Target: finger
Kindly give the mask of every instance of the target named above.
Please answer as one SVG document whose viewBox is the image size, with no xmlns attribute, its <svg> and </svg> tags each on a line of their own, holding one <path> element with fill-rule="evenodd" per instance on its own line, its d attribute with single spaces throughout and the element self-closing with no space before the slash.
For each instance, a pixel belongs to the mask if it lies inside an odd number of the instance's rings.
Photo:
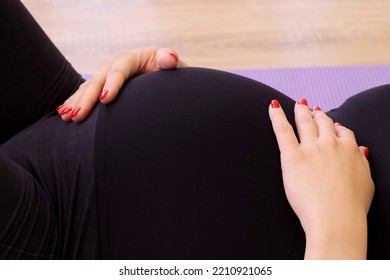
<svg viewBox="0 0 390 280">
<path fill-rule="evenodd" d="M 70 121 L 71 119 L 71 117 L 70 117 L 72 110 L 73 112 L 73 107 L 71 106 L 65 105 L 59 110 L 58 111 L 58 112 L 63 120 L 66 121 Z"/>
<path fill-rule="evenodd" d="M 337 137 L 351 140 L 352 141 L 357 145 L 356 143 L 356 139 L 355 135 L 353 131 L 347 128 L 341 124 L 337 122 L 334 123 L 334 124 Z M 368 158 L 369 154 L 369 150 L 368 147 L 363 146 L 359 146 L 359 149 L 361 154 L 363 158 Z"/>
<path fill-rule="evenodd" d="M 108 103 L 115 99 L 120 89 L 127 79 L 140 74 L 147 73 L 163 69 L 172 69 L 178 66 L 184 67 L 186 64 L 180 60 L 176 52 L 169 48 L 156 48 L 153 47 L 149 48 L 144 48 L 122 53 L 117 55 L 111 68 L 108 73 L 105 84 L 103 88 L 103 98 L 101 98 L 101 102 Z"/>
<path fill-rule="evenodd" d="M 126 80 L 137 75 L 151 72 L 163 69 L 172 69 L 178 66 L 185 66 L 186 64 L 179 59 L 177 53 L 169 48 L 144 48 L 118 54 L 115 58 L 111 68 L 108 72 L 100 99 L 102 103 L 108 103 L 115 99 Z"/>
<path fill-rule="evenodd" d="M 63 110 L 58 112 L 64 121 L 68 121 L 72 120 L 78 122 L 83 121 L 89 114 L 98 100 L 101 91 L 104 84 L 104 80 L 108 70 L 110 67 L 113 59 L 107 59 L 101 66 L 100 70 L 93 75 L 92 78 L 84 82 L 74 94 L 66 100 L 63 107 L 71 107 L 73 110 L 67 112 Z"/>
<path fill-rule="evenodd" d="M 369 150 L 368 147 L 363 146 L 359 146 L 360 151 L 362 155 L 366 158 L 368 158 L 369 154 Z"/>
<path fill-rule="evenodd" d="M 75 104 L 79 103 L 78 102 L 78 92 L 77 90 L 75 94 L 74 94 L 69 98 L 68 98 L 62 106 L 61 109 L 57 110 L 61 117 L 64 121 L 71 121 L 73 116 L 77 114 L 80 110 Z"/>
<path fill-rule="evenodd" d="M 159 68 L 164 70 L 173 69 L 177 67 L 187 67 L 187 64 L 180 59 L 177 53 L 173 50 L 169 48 L 161 48 L 157 50 L 156 61 Z"/>
<path fill-rule="evenodd" d="M 318 132 L 319 137 L 326 137 L 330 136 L 333 137 L 336 135 L 335 126 L 333 120 L 326 115 L 318 106 L 314 106 L 313 109 L 312 116 L 316 124 Z"/>
<path fill-rule="evenodd" d="M 61 116 L 62 112 L 63 114 L 64 109 L 68 107 L 72 107 L 72 105 L 74 102 L 74 101 L 78 95 L 80 91 L 82 91 L 85 86 L 86 82 L 85 82 L 81 84 L 74 94 L 73 94 L 62 104 L 56 108 L 57 113 Z"/>
<path fill-rule="evenodd" d="M 179 57 L 178 54 L 171 49 L 162 48 L 157 51 L 156 58 L 156 63 L 159 68 L 164 70 L 173 69 L 177 67 L 179 61 Z"/>
<path fill-rule="evenodd" d="M 298 135 L 301 143 L 305 142 L 306 141 L 312 141 L 313 139 L 318 137 L 318 133 L 317 126 L 313 118 L 309 108 L 307 105 L 307 101 L 304 99 L 300 99 L 296 104 L 294 109 L 295 115 L 295 120 L 297 128 Z"/>
<path fill-rule="evenodd" d="M 288 150 L 298 148 L 299 144 L 292 127 L 288 121 L 286 117 L 284 112 L 280 106 L 279 102 L 274 99 L 269 107 L 269 114 L 272 124 L 273 129 L 277 140 L 280 151 L 283 153 Z"/>
<path fill-rule="evenodd" d="M 89 114 L 92 110 L 96 103 L 98 99 L 98 94 L 91 95 L 83 94 L 84 95 L 80 95 L 80 99 L 78 101 L 74 106 L 74 108 L 70 116 L 71 119 L 76 122 L 80 122 L 84 120 Z"/>
<path fill-rule="evenodd" d="M 156 56 L 158 48 L 144 48 L 127 52 L 123 52 L 117 55 L 114 60 L 113 64 L 108 72 L 101 96 L 100 97 L 100 101 L 106 104 L 114 100 L 118 93 L 120 89 L 128 78 L 138 75 L 142 73 L 150 72 L 155 71 L 159 69 L 157 65 Z"/>
<path fill-rule="evenodd" d="M 355 135 L 353 131 L 347 128 L 341 124 L 337 122 L 334 125 L 335 130 L 336 134 L 336 136 L 340 138 L 344 138 L 352 140 L 356 142 L 356 140 Z"/>
<path fill-rule="evenodd" d="M 111 102 L 115 99 L 126 80 L 126 77 L 124 73 L 120 70 L 115 70 L 117 71 L 110 71 L 110 72 L 107 77 L 105 85 L 103 86 L 103 90 L 99 98 L 102 103 L 107 104 Z"/>
<path fill-rule="evenodd" d="M 78 96 L 77 104 L 74 104 L 81 108 L 83 113 L 78 115 L 80 122 L 83 117 L 81 117 L 85 112 L 88 116 L 88 114 L 92 108 L 90 104 L 96 104 L 97 101 L 102 92 L 106 79 L 108 72 L 112 65 L 115 59 L 111 58 L 105 60 L 100 67 L 100 69 L 88 80 L 83 84 L 83 88 L 79 89 L 74 95 Z"/>
<path fill-rule="evenodd" d="M 85 82 L 85 85 L 81 88 L 74 94 L 73 99 L 70 104 L 72 105 L 74 109 L 70 114 L 71 119 L 76 122 L 80 122 L 84 120 L 89 114 L 98 100 L 102 90 L 104 84 L 105 78 L 109 65 L 105 67 L 104 66 L 89 80 Z"/>
<path fill-rule="evenodd" d="M 56 109 L 57 112 L 64 121 L 69 121 L 71 120 L 71 116 L 74 109 L 74 105 L 78 98 L 79 93 L 85 86 L 85 81 L 84 83 L 80 85 L 77 91 L 72 95 L 60 106 Z"/>
</svg>

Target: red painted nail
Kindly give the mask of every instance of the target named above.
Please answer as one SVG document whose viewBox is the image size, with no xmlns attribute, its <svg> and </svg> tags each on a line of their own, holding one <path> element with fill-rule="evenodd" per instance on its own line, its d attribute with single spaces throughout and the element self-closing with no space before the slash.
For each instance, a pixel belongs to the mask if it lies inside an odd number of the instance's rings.
<svg viewBox="0 0 390 280">
<path fill-rule="evenodd" d="M 177 63 L 178 60 L 178 56 L 174 53 L 170 53 L 168 54 L 174 58 Z"/>
<path fill-rule="evenodd" d="M 57 107 L 56 110 L 57 112 L 62 108 L 65 106 L 63 105 L 61 105 Z"/>
<path fill-rule="evenodd" d="M 71 114 L 71 117 L 73 117 L 77 115 L 81 109 L 82 108 L 79 107 L 75 108 Z"/>
<path fill-rule="evenodd" d="M 297 103 L 300 105 L 304 105 L 308 106 L 308 103 L 306 99 L 304 98 L 300 98 L 302 99 L 299 99 Z"/>
<path fill-rule="evenodd" d="M 334 126 L 342 126 L 342 124 L 338 122 L 333 123 L 336 125 Z"/>
<path fill-rule="evenodd" d="M 271 107 L 274 108 L 279 108 L 280 106 L 280 102 L 279 104 L 278 100 L 272 100 L 271 103 Z"/>
<path fill-rule="evenodd" d="M 315 106 L 311 109 L 313 109 L 313 111 L 321 111 L 322 110 L 319 106 Z"/>
<path fill-rule="evenodd" d="M 63 110 L 62 111 L 60 114 L 62 115 L 67 114 L 73 110 L 71 107 L 67 107 Z"/>
<path fill-rule="evenodd" d="M 369 155 L 369 151 L 368 147 L 365 147 L 364 149 L 364 153 L 367 158 Z"/>
<path fill-rule="evenodd" d="M 108 92 L 108 90 L 104 90 L 101 94 L 100 96 L 100 100 L 102 100 L 107 96 Z"/>
</svg>

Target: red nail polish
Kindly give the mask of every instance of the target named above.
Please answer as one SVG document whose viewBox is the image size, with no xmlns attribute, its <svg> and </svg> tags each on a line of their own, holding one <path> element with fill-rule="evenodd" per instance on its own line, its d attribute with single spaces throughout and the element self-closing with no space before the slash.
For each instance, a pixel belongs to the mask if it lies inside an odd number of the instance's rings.
<svg viewBox="0 0 390 280">
<path fill-rule="evenodd" d="M 364 153 L 367 158 L 369 155 L 369 151 L 368 147 L 365 147 L 364 149 Z"/>
<path fill-rule="evenodd" d="M 178 60 L 178 56 L 174 53 L 170 53 L 168 54 L 174 58 L 177 63 Z"/>
<path fill-rule="evenodd" d="M 108 92 L 108 90 L 104 90 L 101 94 L 100 96 L 100 100 L 102 100 L 107 96 Z"/>
<path fill-rule="evenodd" d="M 71 117 L 73 117 L 77 115 L 81 109 L 82 108 L 79 107 L 75 108 L 71 114 Z"/>
<path fill-rule="evenodd" d="M 278 100 L 272 100 L 271 103 L 271 107 L 274 108 L 279 108 L 280 106 L 280 102 L 279 104 Z"/>
<path fill-rule="evenodd" d="M 297 103 L 300 105 L 304 105 L 308 106 L 308 103 L 306 99 L 304 98 L 300 99 L 299 99 Z"/>
<path fill-rule="evenodd" d="M 63 105 L 61 105 L 57 107 L 56 110 L 57 112 L 62 108 L 65 106 Z"/>
<path fill-rule="evenodd" d="M 63 110 L 62 111 L 60 114 L 62 115 L 67 114 L 74 109 L 70 108 L 72 107 L 67 107 Z"/>
<path fill-rule="evenodd" d="M 315 106 L 311 109 L 313 109 L 313 111 L 322 111 L 322 110 L 319 106 Z"/>
</svg>

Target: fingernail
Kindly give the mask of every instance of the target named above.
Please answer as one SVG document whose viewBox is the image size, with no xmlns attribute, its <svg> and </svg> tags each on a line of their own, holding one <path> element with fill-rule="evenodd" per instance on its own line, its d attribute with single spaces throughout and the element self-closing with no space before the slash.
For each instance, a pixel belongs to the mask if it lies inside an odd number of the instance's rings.
<svg viewBox="0 0 390 280">
<path fill-rule="evenodd" d="M 57 112 L 62 108 L 65 106 L 63 105 L 61 105 L 57 107 L 56 110 Z"/>
<path fill-rule="evenodd" d="M 279 104 L 278 100 L 272 100 L 271 103 L 271 107 L 274 108 L 279 108 L 280 106 L 280 102 Z"/>
<path fill-rule="evenodd" d="M 63 115 L 68 113 L 73 110 L 72 109 L 71 107 L 67 107 L 59 114 Z"/>
<path fill-rule="evenodd" d="M 369 154 L 369 150 L 368 147 L 365 147 L 364 149 L 364 153 L 367 158 Z"/>
<path fill-rule="evenodd" d="M 342 124 L 338 122 L 335 122 L 334 125 L 337 126 L 342 126 Z"/>
<path fill-rule="evenodd" d="M 171 53 L 171 52 L 168 54 L 174 58 L 176 62 L 178 61 L 178 57 L 175 53 Z"/>
<path fill-rule="evenodd" d="M 75 108 L 71 114 L 71 117 L 73 117 L 77 115 L 81 109 L 82 108 L 79 107 Z"/>
<path fill-rule="evenodd" d="M 100 96 L 100 100 L 102 100 L 107 96 L 108 92 L 108 90 L 104 90 L 101 94 Z"/>
<path fill-rule="evenodd" d="M 322 110 L 319 106 L 315 106 L 311 109 L 313 109 L 313 111 L 321 111 Z"/>
<path fill-rule="evenodd" d="M 304 98 L 300 98 L 302 99 L 299 99 L 297 103 L 300 105 L 304 105 L 308 106 L 308 103 L 306 99 Z"/>
</svg>

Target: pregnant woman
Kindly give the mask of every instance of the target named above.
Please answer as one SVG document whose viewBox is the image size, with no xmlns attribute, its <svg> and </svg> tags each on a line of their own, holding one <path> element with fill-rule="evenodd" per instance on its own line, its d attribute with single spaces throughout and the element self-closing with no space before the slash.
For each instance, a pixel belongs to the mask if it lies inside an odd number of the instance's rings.
<svg viewBox="0 0 390 280">
<path fill-rule="evenodd" d="M 366 258 L 368 237 L 368 258 L 388 258 L 390 253 L 387 239 L 388 225 L 388 154 L 389 135 L 383 129 L 384 121 L 388 119 L 389 86 L 383 86 L 355 96 L 327 115 L 315 106 L 311 112 L 304 98 L 296 102 L 270 87 L 246 78 L 215 70 L 196 68 L 180 68 L 173 71 L 152 71 L 184 65 L 170 49 L 148 48 L 122 53 L 105 62 L 100 70 L 88 81 L 84 81 L 55 47 L 19 1 L 4 0 L 0 5 L 4 15 L 0 18 L 2 99 L 0 113 L 2 117 L 0 159 L 0 258 L 7 259 L 289 259 L 314 258 Z M 353 128 L 359 142 L 370 147 L 370 158 L 377 194 L 370 211 L 368 225 L 367 217 L 374 191 L 367 159 L 368 149 L 357 145 L 354 134 L 347 127 Z M 146 72 L 151 73 L 128 79 Z"/>
</svg>

